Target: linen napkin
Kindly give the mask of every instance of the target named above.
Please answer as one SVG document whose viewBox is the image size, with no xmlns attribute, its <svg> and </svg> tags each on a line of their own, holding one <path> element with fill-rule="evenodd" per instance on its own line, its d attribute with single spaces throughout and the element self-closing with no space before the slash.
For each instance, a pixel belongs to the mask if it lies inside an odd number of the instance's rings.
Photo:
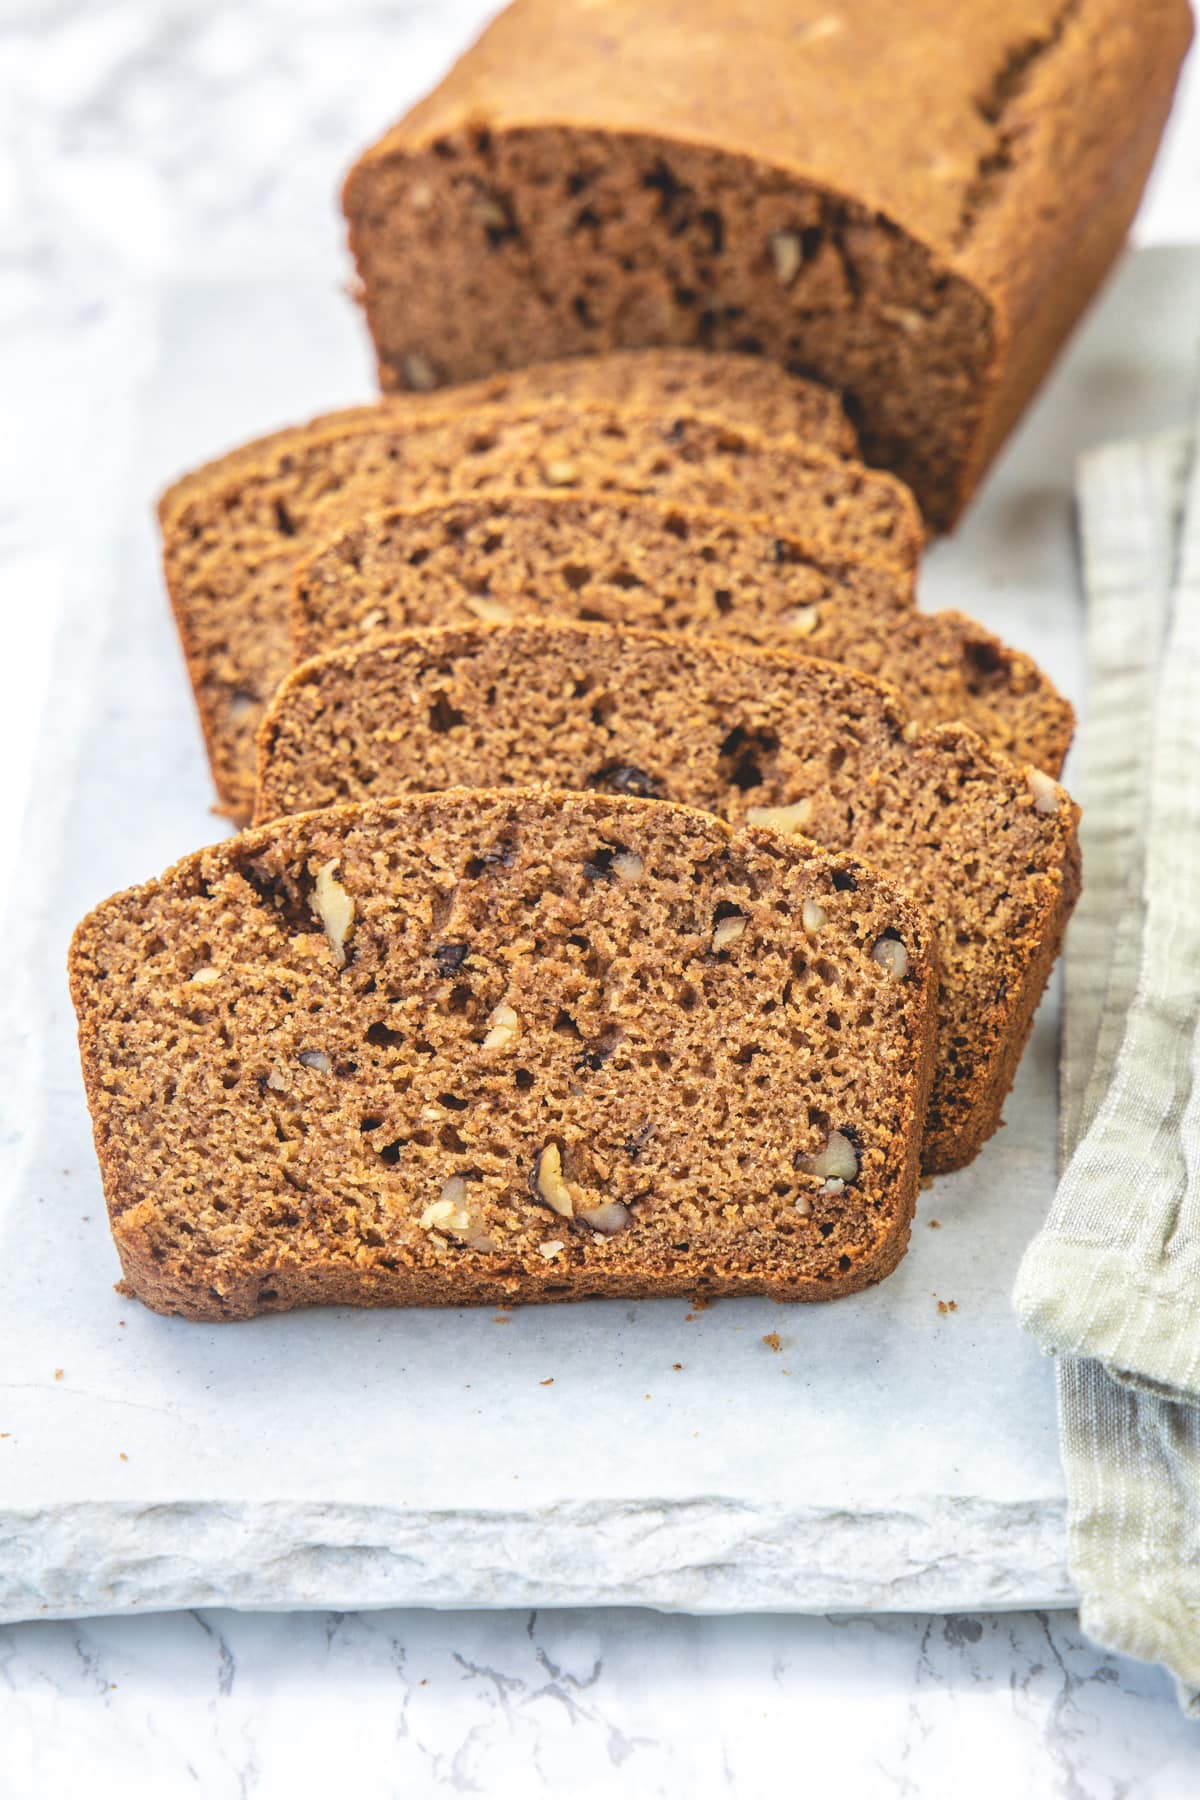
<svg viewBox="0 0 1200 1800">
<path fill-rule="evenodd" d="M 1048 1219 L 1021 1262 L 1014 1298 L 1022 1324 L 1057 1356 L 1060 1435 L 1068 1495 L 1068 1557 L 1085 1631 L 1108 1648 L 1164 1664 L 1176 1675 L 1185 1708 L 1200 1717 L 1200 455 L 1194 431 L 1104 448 L 1081 461 L 1078 486 L 1084 583 L 1087 595 L 1088 709 L 1078 774 L 1085 887 L 1066 942 L 1060 1124 L 1062 1179 Z"/>
</svg>

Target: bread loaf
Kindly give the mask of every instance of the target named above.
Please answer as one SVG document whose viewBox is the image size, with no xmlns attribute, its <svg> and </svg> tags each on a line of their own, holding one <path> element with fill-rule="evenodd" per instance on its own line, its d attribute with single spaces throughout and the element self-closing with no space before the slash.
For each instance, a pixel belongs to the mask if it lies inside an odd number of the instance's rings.
<svg viewBox="0 0 1200 1800">
<path fill-rule="evenodd" d="M 619 345 L 673 344 L 751 351 L 820 377 L 848 397 L 867 459 L 896 469 L 938 529 L 951 525 L 1114 259 L 1145 184 L 1192 28 L 1188 0 L 842 0 L 830 7 L 769 0 L 515 0 L 431 93 L 362 157 L 348 176 L 343 200 L 384 388 L 453 382 L 548 355 L 594 353 Z"/>
</svg>

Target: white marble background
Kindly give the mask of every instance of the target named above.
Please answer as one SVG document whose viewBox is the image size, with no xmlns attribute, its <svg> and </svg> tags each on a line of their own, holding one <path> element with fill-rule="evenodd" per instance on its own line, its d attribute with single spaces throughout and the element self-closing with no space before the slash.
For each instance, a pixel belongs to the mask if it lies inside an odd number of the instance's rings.
<svg viewBox="0 0 1200 1800">
<path fill-rule="evenodd" d="M 525 1614 L 238 1615 L 228 1611 L 0 1629 L 0 1800 L 172 1796 L 420 1796 L 444 1789 L 500 1795 L 825 1795 L 1038 1800 L 1183 1800 L 1200 1792 L 1200 1737 L 1179 1716 L 1165 1678 L 1086 1645 L 1071 1614 L 829 1620 L 779 1617 L 702 1619 L 599 1611 Z M 308 266 L 332 282 L 345 275 L 335 184 L 356 151 L 430 81 L 488 8 L 459 0 L 0 0 L 0 511 L 0 579 L 8 655 L 0 663 L 0 893 L 21 903 L 13 850 L 48 649 L 81 512 L 110 502 L 102 479 L 105 436 L 131 373 L 113 353 L 149 284 L 183 273 Z M 1200 77 L 1196 65 L 1138 227 L 1143 242 L 1200 237 Z"/>
</svg>

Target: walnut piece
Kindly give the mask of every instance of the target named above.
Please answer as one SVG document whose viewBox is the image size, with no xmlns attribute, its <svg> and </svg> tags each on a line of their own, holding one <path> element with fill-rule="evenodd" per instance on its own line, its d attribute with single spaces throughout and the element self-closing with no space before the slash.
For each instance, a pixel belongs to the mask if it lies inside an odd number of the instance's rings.
<svg viewBox="0 0 1200 1800">
<path fill-rule="evenodd" d="M 494 1008 L 490 1016 L 490 1029 L 482 1042 L 482 1048 L 486 1050 L 497 1050 L 507 1048 L 517 1040 L 520 1034 L 520 1020 L 515 1010 L 502 1002 Z"/>
<path fill-rule="evenodd" d="M 297 1060 L 304 1066 L 321 1073 L 327 1073 L 331 1072 L 332 1065 L 329 1057 L 325 1052 L 318 1050 L 307 1050 L 299 1053 Z"/>
<path fill-rule="evenodd" d="M 625 1229 L 631 1223 L 631 1215 L 627 1207 L 619 1200 L 612 1200 L 580 1212 L 578 1216 L 596 1232 L 606 1235 L 612 1235 Z"/>
<path fill-rule="evenodd" d="M 624 850 L 615 854 L 612 859 L 611 868 L 621 881 L 629 883 L 638 880 L 643 872 L 643 863 L 641 857 L 635 852 Z"/>
<path fill-rule="evenodd" d="M 916 335 L 924 329 L 926 323 L 925 316 L 915 309 L 900 306 L 880 305 L 877 309 L 878 316 L 897 327 L 908 335 Z"/>
<path fill-rule="evenodd" d="M 804 931 L 809 935 L 814 935 L 828 923 L 828 915 L 825 908 L 818 902 L 807 897 L 803 902 L 802 913 L 802 923 Z"/>
<path fill-rule="evenodd" d="M 752 807 L 747 810 L 746 822 L 751 825 L 768 827 L 787 835 L 801 832 L 810 820 L 812 809 L 811 798 L 804 797 L 789 805 L 769 807 Z"/>
<path fill-rule="evenodd" d="M 429 358 L 421 351 L 415 350 L 405 354 L 402 358 L 402 370 L 406 386 L 411 390 L 421 392 L 432 391 L 437 385 L 436 372 Z"/>
<path fill-rule="evenodd" d="M 485 597 L 472 595 L 465 597 L 463 604 L 477 618 L 484 623 L 502 625 L 511 622 L 512 616 L 511 608 L 502 602 Z"/>
<path fill-rule="evenodd" d="M 797 233 L 789 231 L 775 231 L 770 234 L 770 248 L 776 274 L 782 285 L 789 286 L 795 279 L 802 265 L 803 255 L 801 239 Z"/>
<path fill-rule="evenodd" d="M 578 478 L 577 471 L 574 465 L 568 461 L 560 459 L 552 459 L 543 465 L 542 474 L 547 485 L 553 487 L 572 485 Z"/>
<path fill-rule="evenodd" d="M 313 902 L 313 911 L 322 924 L 333 953 L 336 965 L 340 969 L 346 966 L 345 940 L 354 922 L 354 902 L 333 873 L 338 868 L 338 858 L 333 858 L 324 864 L 318 872 Z"/>
<path fill-rule="evenodd" d="M 537 1246 L 538 1253 L 546 1259 L 551 1260 L 555 1257 L 565 1248 L 564 1240 L 555 1239 L 543 1242 Z"/>
<path fill-rule="evenodd" d="M 791 634 L 798 637 L 806 637 L 812 634 L 819 622 L 821 609 L 815 604 L 805 604 L 795 608 L 785 615 L 781 621 Z"/>
<path fill-rule="evenodd" d="M 202 966 L 195 971 L 189 979 L 190 984 L 199 985 L 212 985 L 221 979 L 220 971 L 211 966 Z"/>
<path fill-rule="evenodd" d="M 471 1248 L 483 1251 L 493 1251 L 498 1246 L 483 1232 L 479 1223 L 464 1205 L 467 1193 L 466 1184 L 462 1177 L 452 1176 L 443 1183 L 438 1199 L 426 1207 L 419 1221 L 419 1229 L 436 1231 L 459 1238 Z"/>
<path fill-rule="evenodd" d="M 719 953 L 742 937 L 746 931 L 747 923 L 745 916 L 739 913 L 734 913 L 718 920 L 712 933 L 711 948 L 714 954 Z"/>
<path fill-rule="evenodd" d="M 512 219 L 506 204 L 496 195 L 486 190 L 479 193 L 473 202 L 472 209 L 477 220 L 489 230 L 507 232 L 512 231 Z"/>
<path fill-rule="evenodd" d="M 843 1182 L 852 1181 L 857 1177 L 859 1165 L 857 1153 L 853 1144 L 842 1132 L 835 1130 L 830 1135 L 824 1148 L 815 1155 L 800 1157 L 797 1167 L 825 1181 L 832 1179 Z"/>
<path fill-rule="evenodd" d="M 871 953 L 872 959 L 884 969 L 892 979 L 901 980 L 908 972 L 909 962 L 908 954 L 904 944 L 897 938 L 884 935 L 876 942 Z"/>
<path fill-rule="evenodd" d="M 1058 811 L 1062 796 L 1062 791 L 1056 782 L 1042 771 L 1031 767 L 1026 772 L 1027 782 L 1033 797 L 1035 809 L 1039 814 L 1052 815 Z"/>
<path fill-rule="evenodd" d="M 568 1218 L 574 1218 L 574 1205 L 572 1196 L 562 1170 L 561 1153 L 558 1144 L 552 1141 L 543 1148 L 535 1161 L 531 1184 L 534 1192 L 559 1215 Z"/>
</svg>

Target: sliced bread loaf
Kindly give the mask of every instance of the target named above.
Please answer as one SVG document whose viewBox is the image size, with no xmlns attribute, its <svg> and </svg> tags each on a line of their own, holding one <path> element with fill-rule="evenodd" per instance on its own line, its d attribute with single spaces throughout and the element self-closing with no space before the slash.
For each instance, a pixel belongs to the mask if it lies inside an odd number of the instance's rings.
<svg viewBox="0 0 1200 1800">
<path fill-rule="evenodd" d="M 904 1254 L 917 1184 L 919 1135 L 932 1053 L 936 944 L 921 911 L 856 861 L 674 807 L 597 795 L 454 793 L 309 813 L 228 840 L 98 907 L 77 930 L 69 959 L 83 1067 L 114 1236 L 129 1289 L 156 1310 L 215 1321 L 314 1303 L 456 1305 L 617 1295 L 768 1294 L 781 1299 L 831 1298 L 881 1278 Z M 801 922 L 816 907 L 825 918 L 818 951 Z"/>
<path fill-rule="evenodd" d="M 590 620 L 688 633 L 841 661 L 894 682 L 914 719 L 967 722 L 994 746 L 1055 776 L 1059 773 L 1073 734 L 1074 711 L 1036 664 L 961 614 L 915 612 L 911 572 L 808 547 L 765 519 L 626 496 L 518 491 L 474 496 L 349 521 L 296 570 L 292 636 L 297 659 L 419 626 L 526 618 Z"/>
<path fill-rule="evenodd" d="M 376 795 L 468 785 L 533 785 L 624 792 L 703 808 L 735 823 L 764 822 L 869 860 L 925 909 L 938 929 L 941 960 L 938 1054 L 921 1158 L 928 1173 L 965 1165 L 995 1128 L 1080 884 L 1075 807 L 1053 782 L 991 753 L 964 727 L 912 727 L 883 685 L 833 664 L 787 658 L 684 637 L 620 632 L 603 625 L 516 625 L 416 632 L 363 650 L 337 652 L 303 665 L 286 681 L 268 713 L 261 736 L 259 819 Z M 841 1004 L 833 967 L 824 964 L 824 922 L 815 913 L 807 931 L 834 1008 Z"/>
<path fill-rule="evenodd" d="M 840 0 L 834 5 L 755 0 L 519 0 L 504 10 L 433 91 L 363 156 L 346 181 L 345 210 L 384 387 L 459 380 L 541 356 L 655 342 L 750 349 L 817 373 L 855 400 L 865 455 L 902 473 L 937 527 L 951 524 L 1115 259 L 1147 177 L 1192 28 L 1188 0 Z"/>
<path fill-rule="evenodd" d="M 371 506 L 414 503 L 463 491 L 530 485 L 657 493 L 669 498 L 747 508 L 819 535 L 820 542 L 913 566 L 919 551 L 922 527 L 910 494 L 898 483 L 795 437 L 768 438 L 709 416 L 627 411 L 610 405 L 557 402 L 534 408 L 395 414 L 384 408 L 370 419 L 316 421 L 237 454 L 206 480 L 198 473 L 163 499 L 162 517 L 166 576 L 223 807 L 236 818 L 246 817 L 253 800 L 254 736 L 263 708 L 290 663 L 290 593 L 293 564 L 337 524 Z"/>
</svg>

